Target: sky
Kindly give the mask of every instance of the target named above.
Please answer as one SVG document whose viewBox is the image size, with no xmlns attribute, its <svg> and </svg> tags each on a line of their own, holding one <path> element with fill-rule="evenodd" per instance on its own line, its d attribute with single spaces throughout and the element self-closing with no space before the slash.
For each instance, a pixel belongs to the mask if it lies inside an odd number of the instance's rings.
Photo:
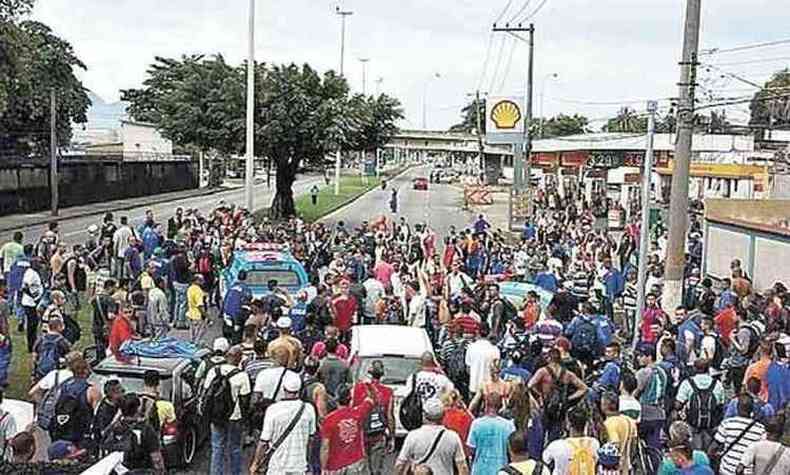
<svg viewBox="0 0 790 475">
<path fill-rule="evenodd" d="M 361 58 L 367 58 L 367 93 L 384 92 L 401 100 L 405 110 L 404 128 L 422 128 L 424 107 L 429 129 L 445 129 L 459 121 L 461 108 L 475 90 L 494 95 L 524 95 L 528 51 L 525 44 L 502 33 L 490 33 L 492 23 L 501 16 L 500 24 L 535 13 L 530 20 L 535 23 L 534 90 L 534 114 L 581 113 L 591 118 L 597 129 L 624 104 L 641 112 L 646 100 L 677 97 L 685 0 L 428 0 L 256 0 L 256 61 L 308 63 L 318 70 L 340 69 L 340 19 L 334 12 L 338 5 L 354 14 L 347 18 L 345 74 L 355 92 L 363 89 Z M 119 100 L 119 89 L 139 87 L 154 56 L 176 57 L 189 53 L 222 54 L 231 62 L 240 62 L 247 54 L 248 0 L 38 0 L 32 17 L 49 25 L 72 45 L 89 70 L 79 74 L 85 86 L 109 102 Z M 781 0 L 703 0 L 700 49 L 735 47 L 789 38 L 790 2 Z M 790 64 L 790 43 L 775 46 L 701 56 L 701 60 L 753 81 L 764 82 L 773 71 Z M 755 89 L 704 65 L 699 73 L 704 93 L 728 98 L 753 93 Z M 727 114 L 736 124 L 748 120 L 748 106 L 733 106 Z M 659 103 L 666 110 L 669 100 Z"/>
</svg>

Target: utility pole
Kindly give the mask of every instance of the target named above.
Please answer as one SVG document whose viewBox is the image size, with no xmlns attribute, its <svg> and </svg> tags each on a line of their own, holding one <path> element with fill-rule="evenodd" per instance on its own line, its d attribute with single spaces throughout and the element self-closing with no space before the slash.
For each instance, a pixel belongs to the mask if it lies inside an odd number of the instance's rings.
<svg viewBox="0 0 790 475">
<path fill-rule="evenodd" d="M 51 204 L 51 212 L 52 216 L 58 216 L 59 212 L 59 177 L 57 155 L 57 133 L 56 128 L 57 108 L 56 93 L 54 87 L 50 92 L 50 182 Z"/>
<path fill-rule="evenodd" d="M 365 96 L 367 91 L 366 88 L 367 79 L 366 75 L 367 63 L 371 60 L 368 58 L 360 58 L 359 60 L 362 66 L 362 92 Z"/>
<path fill-rule="evenodd" d="M 480 91 L 477 89 L 475 97 L 476 121 L 477 132 L 478 140 L 478 154 L 479 166 L 482 172 L 484 168 L 484 146 L 482 132 L 482 121 L 480 109 L 481 104 L 480 101 Z"/>
<path fill-rule="evenodd" d="M 532 135 L 530 129 L 533 118 L 533 80 L 534 58 L 534 23 L 525 28 L 519 23 L 515 28 L 508 25 L 502 28 L 493 25 L 493 32 L 504 32 L 510 34 L 523 41 L 524 39 L 517 33 L 528 32 L 529 36 L 528 42 L 529 50 L 525 105 L 525 123 L 521 147 L 517 147 L 518 144 L 514 144 L 514 184 L 511 190 L 508 215 L 509 227 L 513 225 L 513 201 L 516 197 L 520 197 L 520 192 L 524 191 L 527 198 L 527 216 L 532 218 L 531 174 L 530 159 L 532 144 Z"/>
<path fill-rule="evenodd" d="M 246 119 L 246 149 L 245 172 L 245 205 L 249 212 L 254 212 L 253 204 L 254 162 L 254 80 L 255 54 L 254 43 L 255 21 L 255 0 L 249 0 L 249 7 L 248 51 L 247 70 L 247 86 Z"/>
<path fill-rule="evenodd" d="M 639 329 L 645 301 L 647 270 L 647 261 L 649 238 L 650 192 L 653 163 L 655 124 L 657 101 L 648 101 L 647 108 L 649 113 L 648 122 L 648 129 L 646 149 L 643 166 L 642 199 L 642 211 L 640 233 L 637 293 L 637 302 L 633 325 L 634 332 L 633 341 L 633 349 L 638 344 L 640 337 Z"/>
<path fill-rule="evenodd" d="M 353 15 L 353 11 L 343 11 L 338 5 L 336 8 L 336 14 L 340 16 L 341 20 L 341 41 L 340 64 L 340 76 L 344 77 L 345 36 L 346 26 L 346 18 L 351 15 Z M 338 150 L 336 151 L 335 170 L 335 174 L 334 193 L 336 196 L 340 194 L 340 180 L 342 160 L 342 154 L 341 150 L 342 146 L 338 143 Z"/>
<path fill-rule="evenodd" d="M 688 204 L 689 174 L 692 148 L 694 117 L 694 103 L 697 57 L 700 29 L 701 0 L 687 0 L 684 34 L 684 39 L 679 87 L 678 120 L 678 130 L 671 187 L 669 215 L 669 231 L 662 303 L 663 308 L 670 312 L 681 304 L 685 262 L 685 245 L 688 222 Z M 646 228 L 643 233 L 650 232 Z M 647 257 L 640 256 L 640 260 Z"/>
</svg>

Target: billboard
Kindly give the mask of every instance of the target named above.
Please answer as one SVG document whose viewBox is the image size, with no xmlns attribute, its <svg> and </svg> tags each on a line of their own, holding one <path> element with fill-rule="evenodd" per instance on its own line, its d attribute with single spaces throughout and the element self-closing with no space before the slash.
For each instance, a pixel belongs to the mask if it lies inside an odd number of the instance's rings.
<svg viewBox="0 0 790 475">
<path fill-rule="evenodd" d="M 486 101 L 486 142 L 490 144 L 511 144 L 524 142 L 524 127 L 525 123 L 524 104 L 524 98 L 516 96 L 489 96 Z"/>
</svg>

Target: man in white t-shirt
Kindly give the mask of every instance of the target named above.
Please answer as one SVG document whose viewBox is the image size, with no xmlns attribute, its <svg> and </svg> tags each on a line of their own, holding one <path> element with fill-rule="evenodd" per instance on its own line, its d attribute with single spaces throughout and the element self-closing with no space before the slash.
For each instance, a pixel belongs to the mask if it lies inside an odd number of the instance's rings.
<svg viewBox="0 0 790 475">
<path fill-rule="evenodd" d="M 587 423 L 587 416 L 584 411 L 576 410 L 572 410 L 568 415 L 568 420 L 570 428 L 570 437 L 555 440 L 548 445 L 543 452 L 542 457 L 545 464 L 550 466 L 553 464 L 554 468 L 552 474 L 555 475 L 563 475 L 567 474 L 574 463 L 573 456 L 578 451 L 585 450 L 597 464 L 597 452 L 600 447 L 600 443 L 596 438 L 584 436 Z"/>
<path fill-rule="evenodd" d="M 444 394 L 454 389 L 454 386 L 450 379 L 445 375 L 436 363 L 434 355 L 430 352 L 425 352 L 421 357 L 421 369 L 413 376 L 408 379 L 406 385 L 407 394 L 411 393 L 412 385 L 416 382 L 416 388 L 421 397 L 423 403 L 433 398 L 439 398 Z"/>
<path fill-rule="evenodd" d="M 267 475 L 305 473 L 307 468 L 309 438 L 316 433 L 316 415 L 313 406 L 300 400 L 299 396 L 301 391 L 301 379 L 298 374 L 288 371 L 284 376 L 282 385 L 284 392 L 283 399 L 268 408 L 264 420 L 260 438 L 250 469 L 250 473 L 258 473 L 264 454 L 279 442 L 269 461 Z M 295 422 L 290 432 L 284 434 L 294 420 Z"/>
<path fill-rule="evenodd" d="M 73 351 L 65 355 L 65 368 L 52 370 L 36 383 L 28 392 L 29 397 L 32 401 L 39 402 L 46 392 L 56 386 L 73 377 L 72 367 L 76 360 L 84 358 L 79 352 Z"/>
<path fill-rule="evenodd" d="M 229 456 L 231 475 L 241 474 L 241 453 L 243 421 L 249 416 L 249 403 L 251 390 L 249 378 L 245 372 L 238 369 L 242 356 L 242 349 L 240 345 L 235 345 L 229 349 L 226 355 L 226 362 L 212 368 L 207 372 L 203 386 L 204 390 L 210 388 L 213 380 L 220 375 L 226 377 L 234 372 L 228 379 L 231 395 L 234 402 L 234 408 L 227 423 L 223 426 L 211 423 L 211 444 L 212 448 L 211 461 L 211 473 L 225 473 L 225 457 Z"/>
<path fill-rule="evenodd" d="M 489 341 L 489 329 L 486 322 L 482 322 L 480 326 L 478 338 L 476 341 L 468 346 L 465 358 L 466 365 L 469 369 L 469 389 L 472 396 L 481 386 L 490 379 L 490 373 L 489 369 L 492 361 L 496 359 L 500 359 L 500 353 L 498 348 Z"/>
</svg>

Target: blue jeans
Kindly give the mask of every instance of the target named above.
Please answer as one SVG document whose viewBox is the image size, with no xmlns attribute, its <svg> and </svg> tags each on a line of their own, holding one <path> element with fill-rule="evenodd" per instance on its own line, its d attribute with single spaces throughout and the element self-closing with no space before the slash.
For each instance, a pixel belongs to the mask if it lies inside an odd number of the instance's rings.
<svg viewBox="0 0 790 475">
<path fill-rule="evenodd" d="M 241 475 L 241 446 L 242 428 L 239 421 L 230 421 L 224 428 L 211 423 L 211 447 L 212 445 L 210 473 L 213 475 L 225 475 L 225 460 L 226 454 L 229 454 L 230 468 L 231 475 Z"/>
<path fill-rule="evenodd" d="M 189 284 L 173 282 L 173 286 L 175 294 L 174 323 L 177 326 L 186 326 L 187 296 L 187 291 Z"/>
<path fill-rule="evenodd" d="M 665 421 L 663 420 L 640 421 L 638 429 L 639 435 L 645 442 L 648 446 L 662 451 L 661 438 L 661 431 Z"/>
</svg>

